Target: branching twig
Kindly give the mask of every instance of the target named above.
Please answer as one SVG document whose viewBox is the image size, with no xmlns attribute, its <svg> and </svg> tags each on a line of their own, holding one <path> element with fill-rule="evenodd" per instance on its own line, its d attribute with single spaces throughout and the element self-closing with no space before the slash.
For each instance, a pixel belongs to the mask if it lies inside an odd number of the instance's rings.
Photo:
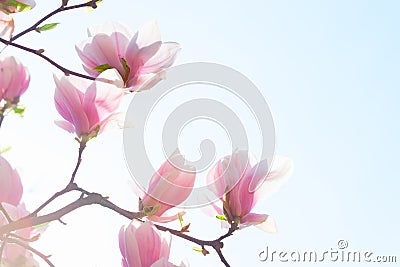
<svg viewBox="0 0 400 267">
<path fill-rule="evenodd" d="M 37 216 L 38 213 L 44 208 L 57 198 L 67 193 L 76 189 L 78 185 L 74 184 L 68 184 L 68 186 L 62 190 L 58 192 L 57 192 L 33 212 L 29 215 L 25 217 L 27 218 Z"/>
<path fill-rule="evenodd" d="M 86 142 L 82 141 L 80 141 L 80 146 L 78 152 L 78 157 L 76 165 L 73 172 L 72 173 L 70 181 L 64 189 L 58 192 L 57 192 L 39 207 L 33 212 L 29 215 L 26 217 L 31 217 L 36 216 L 43 209 L 57 198 L 71 191 L 79 189 L 79 188 L 74 182 L 76 175 L 82 161 L 82 154 L 84 150 L 86 147 Z"/>
<path fill-rule="evenodd" d="M 140 220 L 143 215 L 141 212 L 131 212 L 123 209 L 111 202 L 106 198 L 97 193 L 90 193 L 74 184 L 76 188 L 72 188 L 68 191 L 79 191 L 86 195 L 78 199 L 70 204 L 52 213 L 46 215 L 34 217 L 29 216 L 16 221 L 12 222 L 7 225 L 0 227 L 0 236 L 11 232 L 20 229 L 53 221 L 60 220 L 65 215 L 81 207 L 94 204 L 97 204 L 112 210 L 121 215 L 131 220 L 136 219 Z M 228 267 L 230 266 L 224 257 L 221 250 L 224 245 L 222 240 L 232 235 L 236 228 L 231 227 L 227 233 L 215 240 L 202 240 L 188 235 L 178 230 L 176 230 L 160 225 L 155 224 L 156 228 L 161 231 L 167 231 L 174 235 L 194 243 L 204 248 L 206 246 L 211 247 L 216 251 L 224 265 Z"/>
<path fill-rule="evenodd" d="M 37 29 L 42 23 L 51 17 L 61 12 L 80 8 L 89 7 L 96 8 L 97 6 L 96 4 L 97 0 L 93 0 L 88 2 L 71 6 L 68 7 L 64 5 L 64 0 L 63 3 L 60 7 L 53 11 L 48 14 L 34 24 L 32 26 L 17 34 L 11 38 L 11 42 L 15 41 L 16 40 L 26 34 Z"/>
</svg>

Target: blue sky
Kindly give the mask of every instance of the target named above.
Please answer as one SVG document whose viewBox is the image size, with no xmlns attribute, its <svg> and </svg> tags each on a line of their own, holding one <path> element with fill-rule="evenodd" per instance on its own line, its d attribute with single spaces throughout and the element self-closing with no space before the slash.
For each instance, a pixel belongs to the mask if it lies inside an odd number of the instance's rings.
<svg viewBox="0 0 400 267">
<path fill-rule="evenodd" d="M 74 50 L 74 44 L 85 38 L 87 26 L 111 20 L 121 21 L 135 29 L 150 19 L 157 19 L 165 41 L 178 41 L 183 47 L 176 64 L 199 61 L 215 62 L 232 67 L 249 77 L 258 87 L 270 106 L 275 122 L 278 154 L 292 157 L 295 167 L 294 172 L 288 183 L 277 193 L 256 207 L 256 211 L 271 214 L 277 222 L 279 234 L 268 235 L 255 228 L 244 229 L 225 241 L 224 254 L 233 266 L 261 266 L 277 264 L 258 261 L 258 254 L 268 245 L 270 249 L 323 251 L 337 248 L 338 239 L 348 240 L 350 250 L 369 250 L 381 255 L 396 255 L 400 249 L 395 237 L 400 236 L 398 209 L 400 178 L 398 169 L 400 128 L 398 124 L 400 112 L 398 103 L 400 83 L 400 37 L 398 30 L 400 22 L 398 1 L 242 1 L 151 1 L 105 0 L 98 9 L 90 13 L 79 10 L 61 14 L 49 22 L 62 22 L 55 30 L 40 34 L 34 33 L 20 39 L 21 43 L 46 50 L 46 54 L 68 67 L 81 70 L 79 59 Z M 0 134 L 1 146 L 12 145 L 13 149 L 5 155 L 20 171 L 26 186 L 24 198 L 29 208 L 35 207 L 54 191 L 64 186 L 75 163 L 77 145 L 72 136 L 57 128 L 52 122 L 58 118 L 52 101 L 54 89 L 51 72 L 58 72 L 39 58 L 8 48 L 4 54 L 15 54 L 30 69 L 32 80 L 30 89 L 22 99 L 27 108 L 25 119 L 7 118 Z M 53 222 L 37 246 L 52 257 L 57 266 L 118 266 L 120 257 L 117 244 L 117 234 L 121 225 L 128 221 L 98 207 L 90 207 L 66 216 L 67 227 Z M 122 149 L 122 131 L 112 131 L 101 136 L 89 144 L 77 182 L 88 190 L 101 192 L 126 208 L 133 209 L 137 206 L 128 185 L 130 177 L 125 165 Z M 192 266 L 220 266 L 214 254 L 204 257 L 191 250 L 192 244 L 174 238 L 173 260 L 187 258 Z M 194 211 L 189 217 L 193 226 L 191 234 L 206 239 L 214 238 L 222 234 L 217 221 L 206 217 L 200 212 Z M 40 3 L 29 13 L 16 15 L 17 28 L 22 29 L 58 5 Z M 282 263 L 278 266 L 304 266 L 299 263 Z M 186 139 L 185 145 L 197 146 L 197 142 Z"/>
</svg>

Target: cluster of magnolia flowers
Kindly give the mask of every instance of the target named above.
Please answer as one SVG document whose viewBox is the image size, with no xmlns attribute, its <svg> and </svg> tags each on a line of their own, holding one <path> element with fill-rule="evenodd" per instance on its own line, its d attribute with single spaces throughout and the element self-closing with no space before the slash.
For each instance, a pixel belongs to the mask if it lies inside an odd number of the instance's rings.
<svg viewBox="0 0 400 267">
<path fill-rule="evenodd" d="M 83 144 L 100 134 L 119 117 L 118 109 L 122 98 L 130 92 L 148 90 L 164 77 L 163 71 L 172 65 L 180 48 L 179 44 L 172 42 L 162 42 L 157 23 L 153 21 L 146 24 L 134 34 L 127 26 L 114 22 L 88 29 L 88 38 L 76 46 L 76 50 L 83 63 L 83 67 L 94 80 L 70 76 L 54 75 L 55 87 L 54 99 L 56 108 L 63 119 L 55 123 L 65 130 L 76 135 L 77 140 Z M 194 166 L 185 166 L 184 170 L 171 163 L 171 158 L 182 163 L 185 159 L 178 153 L 174 153 L 151 178 L 146 192 L 137 192 L 140 202 L 143 222 L 133 220 L 127 227 L 122 227 L 119 236 L 119 241 L 123 267 L 146 267 L 177 266 L 169 262 L 171 233 L 158 231 L 153 222 L 162 223 L 178 220 L 183 213 L 175 209 L 188 198 L 194 186 L 196 175 Z M 291 172 L 292 164 L 288 158 L 276 157 L 272 163 L 267 161 L 255 162 L 247 151 L 237 151 L 231 155 L 220 159 L 207 175 L 209 187 L 219 201 L 210 205 L 209 213 L 224 221 L 227 226 L 236 230 L 253 225 L 269 232 L 275 232 L 275 225 L 269 215 L 251 212 L 258 200 L 280 185 L 284 179 Z M 29 86 L 29 72 L 14 56 L 0 59 L 0 107 L 2 114 L 17 107 L 20 97 Z M 22 186 L 18 173 L 4 158 L 0 156 L 0 202 L 6 212 L 11 218 L 0 212 L 0 226 L 23 217 L 29 214 L 21 202 Z M 38 266 L 31 253 L 17 244 L 2 244 L 4 248 L 0 266 Z M 12 16 L 18 9 L 7 6 L 10 1 L 0 0 L 0 37 L 10 40 L 14 27 Z M 33 227 L 16 231 L 15 234 L 24 238 L 27 242 L 37 239 L 40 230 Z M 21 8 L 34 5 L 33 0 L 25 0 Z"/>
</svg>

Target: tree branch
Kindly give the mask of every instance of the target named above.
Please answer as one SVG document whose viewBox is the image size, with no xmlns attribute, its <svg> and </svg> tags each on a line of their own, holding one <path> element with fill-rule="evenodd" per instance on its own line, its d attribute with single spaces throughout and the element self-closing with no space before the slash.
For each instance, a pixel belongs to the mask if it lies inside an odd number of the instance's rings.
<svg viewBox="0 0 400 267">
<path fill-rule="evenodd" d="M 62 71 L 65 75 L 72 75 L 86 79 L 91 80 L 95 80 L 96 78 L 83 74 L 70 70 L 62 66 L 50 58 L 44 55 L 42 50 L 36 50 L 16 43 L 0 38 L 0 42 L 6 45 L 9 45 L 25 51 L 36 55 L 42 58 L 58 69 Z"/>
<path fill-rule="evenodd" d="M 42 23 L 51 17 L 61 12 L 76 9 L 85 7 L 89 7 L 96 8 L 97 6 L 96 4 L 97 0 L 91 0 L 91 1 L 81 4 L 79 4 L 67 7 L 64 3 L 66 2 L 64 0 L 60 8 L 58 8 L 48 14 L 34 24 L 30 27 L 12 37 L 10 41 L 12 42 L 16 40 L 26 34 L 37 29 Z"/>
<path fill-rule="evenodd" d="M 81 207 L 94 204 L 97 204 L 112 210 L 121 215 L 131 220 L 135 219 L 140 220 L 143 215 L 142 212 L 133 212 L 122 209 L 104 197 L 97 193 L 90 193 L 74 184 L 76 187 L 71 187 L 69 191 L 78 191 L 82 193 L 82 195 L 79 199 L 64 207 L 52 213 L 46 215 L 34 217 L 28 216 L 19 220 L 12 222 L 7 225 L 0 227 L 0 236 L 16 230 L 59 220 L 65 215 Z M 229 232 L 214 240 L 202 240 L 188 235 L 178 230 L 176 230 L 160 225 L 154 224 L 157 229 L 161 231 L 167 231 L 176 236 L 182 238 L 198 245 L 204 249 L 205 246 L 212 247 L 217 253 L 221 261 L 227 267 L 231 266 L 224 257 L 221 250 L 224 245 L 222 240 L 232 235 L 236 228 L 232 227 L 227 231 Z M 88 195 L 85 198 L 84 195 Z"/>
<path fill-rule="evenodd" d="M 0 236 L 11 232 L 20 229 L 42 224 L 61 219 L 65 215 L 69 213 L 78 208 L 89 205 L 95 204 L 99 204 L 103 202 L 103 197 L 99 194 L 92 193 L 89 196 L 81 198 L 60 209 L 57 211 L 50 213 L 46 215 L 34 217 L 26 217 L 16 221 L 10 223 L 1 227 L 0 228 Z"/>
</svg>

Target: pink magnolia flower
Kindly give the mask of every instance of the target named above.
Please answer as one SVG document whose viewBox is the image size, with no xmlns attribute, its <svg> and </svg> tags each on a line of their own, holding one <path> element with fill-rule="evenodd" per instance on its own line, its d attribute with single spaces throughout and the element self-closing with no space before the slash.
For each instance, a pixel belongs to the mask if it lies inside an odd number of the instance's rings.
<svg viewBox="0 0 400 267">
<path fill-rule="evenodd" d="M 36 4 L 34 0 L 16 0 L 18 1 L 12 0 L 0 0 L 0 11 L 1 11 L 8 14 L 11 13 L 15 13 L 27 10 L 32 9 Z"/>
<path fill-rule="evenodd" d="M 272 166 L 272 170 L 268 173 L 268 164 L 266 159 L 256 164 L 252 164 L 247 151 L 239 151 L 230 156 L 224 157 L 211 169 L 207 176 L 208 184 L 209 189 L 223 202 L 222 208 L 214 204 L 213 207 L 219 214 L 224 214 L 226 219 L 229 224 L 242 228 L 252 225 L 255 225 L 268 232 L 275 232 L 275 226 L 272 219 L 267 214 L 259 214 L 251 212 L 254 207 L 261 197 L 265 196 L 278 188 L 291 171 L 292 167 L 292 162 L 288 158 L 278 157 L 275 158 Z"/>
<path fill-rule="evenodd" d="M 23 188 L 21 182 L 20 177 L 17 171 L 11 167 L 7 160 L 0 156 L 0 202 L 8 203 L 15 206 L 19 204 L 23 193 Z"/>
<path fill-rule="evenodd" d="M 57 125 L 71 133 L 76 133 L 78 138 L 84 138 L 87 140 L 95 136 L 103 131 L 109 123 L 116 119 L 116 111 L 119 106 L 123 93 L 118 87 L 113 84 L 103 81 L 113 74 L 112 70 L 104 72 L 96 81 L 90 81 L 72 76 L 54 77 L 56 88 L 54 99 L 56 108 L 59 113 L 66 121 L 56 121 Z"/>
<path fill-rule="evenodd" d="M 88 30 L 89 38 L 76 46 L 77 53 L 82 60 L 84 69 L 91 75 L 95 77 L 104 69 L 111 68 L 117 69 L 123 79 L 125 86 L 131 91 L 136 91 L 150 89 L 152 86 L 163 78 L 163 70 L 172 65 L 180 48 L 179 43 L 169 42 L 162 42 L 160 32 L 157 24 L 154 20 L 143 26 L 139 31 L 133 34 L 129 28 L 117 22 L 111 22 Z"/>
<path fill-rule="evenodd" d="M 34 260 L 31 252 L 20 246 L 16 244 L 6 243 L 4 247 L 3 254 L 2 262 L 1 266 L 4 267 L 20 266 L 35 267 L 40 265 Z M 28 215 L 24 205 L 22 204 L 15 206 L 6 203 L 2 203 L 4 208 L 13 221 L 17 220 Z M 32 227 L 25 228 L 15 231 L 15 234 L 25 239 L 29 239 L 32 238 L 38 234 L 37 230 Z M 0 226 L 6 225 L 8 222 L 4 214 L 0 212 Z M 28 243 L 26 241 L 20 240 L 20 242 Z M 0 240 L 0 245 L 2 243 Z"/>
<path fill-rule="evenodd" d="M 170 254 L 171 236 L 170 232 L 162 232 L 156 229 L 156 228 L 149 220 L 143 223 L 136 221 L 132 221 L 127 228 L 122 227 L 119 234 L 119 244 L 122 257 L 122 266 L 125 267 L 178 267 L 170 262 L 168 260 Z M 181 267 L 186 267 L 182 263 Z"/>
<path fill-rule="evenodd" d="M 171 209 L 177 206 L 186 200 L 192 191 L 194 184 L 196 175 L 194 166 L 189 165 L 185 165 L 183 156 L 176 151 L 167 161 L 163 163 L 157 172 L 151 178 L 147 192 L 140 195 L 142 199 L 141 203 L 144 209 L 151 207 L 150 214 L 146 217 L 150 220 L 158 222 L 169 222 L 178 219 L 178 214 L 167 214 L 171 213 Z"/>
<path fill-rule="evenodd" d="M 0 60 L 0 100 L 3 99 L 10 101 L 14 104 L 18 103 L 20 97 L 27 89 L 29 85 L 30 80 L 30 76 L 27 68 L 22 65 L 18 60 L 11 56 L 12 57 L 6 57 Z"/>
</svg>

